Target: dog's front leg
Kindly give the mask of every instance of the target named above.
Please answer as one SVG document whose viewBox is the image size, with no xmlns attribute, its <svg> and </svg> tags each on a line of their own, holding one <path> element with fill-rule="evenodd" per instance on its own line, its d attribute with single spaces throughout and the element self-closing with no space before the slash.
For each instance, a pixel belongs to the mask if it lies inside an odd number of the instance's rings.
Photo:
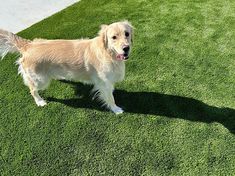
<svg viewBox="0 0 235 176">
<path fill-rule="evenodd" d="M 120 114 L 124 112 L 122 109 L 123 108 L 118 107 L 115 103 L 114 97 L 113 96 L 113 92 L 114 88 L 112 84 L 110 83 L 104 82 L 106 83 L 100 83 L 96 85 L 95 86 L 95 91 L 96 89 L 99 93 L 99 100 L 100 98 L 102 102 L 103 100 L 104 105 L 106 105 L 108 109 L 109 109 L 116 114 Z"/>
</svg>

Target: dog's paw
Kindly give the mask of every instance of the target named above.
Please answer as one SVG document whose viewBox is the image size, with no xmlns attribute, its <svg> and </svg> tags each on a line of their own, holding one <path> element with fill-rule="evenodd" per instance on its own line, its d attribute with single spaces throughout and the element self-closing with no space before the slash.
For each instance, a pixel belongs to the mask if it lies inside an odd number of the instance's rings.
<svg viewBox="0 0 235 176">
<path fill-rule="evenodd" d="M 123 109 L 117 106 L 116 106 L 111 109 L 113 113 L 114 112 L 116 114 L 120 114 L 124 112 L 125 111 L 121 110 Z"/>
<path fill-rule="evenodd" d="M 37 100 L 39 101 L 36 101 L 37 106 L 41 106 L 42 107 L 46 105 L 47 104 L 46 101 L 42 100 Z"/>
</svg>

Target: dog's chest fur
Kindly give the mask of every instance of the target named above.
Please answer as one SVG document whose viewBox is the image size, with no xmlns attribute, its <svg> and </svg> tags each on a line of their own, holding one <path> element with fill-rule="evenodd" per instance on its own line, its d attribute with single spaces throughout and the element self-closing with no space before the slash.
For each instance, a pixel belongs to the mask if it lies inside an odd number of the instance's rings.
<svg viewBox="0 0 235 176">
<path fill-rule="evenodd" d="M 106 76 L 108 79 L 109 80 L 114 83 L 117 82 L 122 81 L 124 79 L 125 73 L 125 63 L 123 62 L 118 61 L 118 62 L 113 63 L 110 68 L 112 68 L 109 71 L 105 72 Z"/>
<path fill-rule="evenodd" d="M 125 75 L 125 62 L 115 61 L 111 63 L 102 63 L 100 67 L 98 68 L 96 68 L 97 77 L 103 81 L 105 82 L 108 81 L 114 84 L 115 83 L 123 80 Z"/>
</svg>

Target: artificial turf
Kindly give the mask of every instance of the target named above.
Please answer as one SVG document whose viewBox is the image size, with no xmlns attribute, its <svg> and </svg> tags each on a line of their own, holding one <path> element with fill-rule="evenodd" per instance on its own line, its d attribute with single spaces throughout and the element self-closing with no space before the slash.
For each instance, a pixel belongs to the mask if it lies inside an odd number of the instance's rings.
<svg viewBox="0 0 235 176">
<path fill-rule="evenodd" d="M 19 33 L 20 36 L 30 39 L 37 38 L 58 39 L 56 38 L 73 39 L 91 37 L 96 36 L 100 25 L 127 19 L 135 26 L 135 33 L 133 49 L 130 59 L 126 62 L 126 79 L 122 82 L 117 84 L 115 94 L 116 101 L 126 112 L 118 116 L 99 107 L 98 103 L 92 101 L 89 95 L 90 87 L 73 82 L 61 81 L 53 81 L 49 88 L 40 94 L 49 102 L 46 107 L 40 108 L 36 106 L 21 78 L 17 74 L 16 55 L 8 55 L 0 64 L 0 175 L 118 175 L 122 176 L 135 175 L 235 175 L 235 70 L 235 1 L 205 0 L 190 1 L 178 0 L 126 0 L 122 1 L 112 0 L 83 0 L 78 3 L 39 23 Z"/>
</svg>

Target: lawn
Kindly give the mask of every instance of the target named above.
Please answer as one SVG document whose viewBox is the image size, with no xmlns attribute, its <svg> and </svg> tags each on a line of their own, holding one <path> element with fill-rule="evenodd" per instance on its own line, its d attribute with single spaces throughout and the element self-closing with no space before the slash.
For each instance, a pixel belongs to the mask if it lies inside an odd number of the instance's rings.
<svg viewBox="0 0 235 176">
<path fill-rule="evenodd" d="M 91 100 L 89 93 L 91 87 L 74 82 L 60 81 L 53 81 L 49 88 L 40 94 L 49 102 L 46 107 L 40 108 L 36 106 L 27 88 L 23 83 L 22 78 L 17 74 L 16 55 L 8 55 L 0 64 L 0 174 L 9 176 L 18 175 L 26 176 L 31 175 L 105 175 L 132 176 L 145 175 L 235 175 L 235 45 L 235 1 L 205 0 L 190 1 L 180 0 L 126 0 L 122 1 L 112 0 L 83 0 L 78 3 L 46 19 L 19 33 L 20 36 L 30 39 L 39 38 L 56 39 L 60 38 L 69 39 L 92 37 L 96 36 L 101 24 L 107 24 L 125 19 L 129 20 L 135 28 L 133 51 L 130 58 L 126 63 L 126 77 L 124 81 L 116 85 L 115 97 L 117 104 L 126 111 L 122 115 L 116 115 L 99 107 L 99 104 Z"/>
</svg>

